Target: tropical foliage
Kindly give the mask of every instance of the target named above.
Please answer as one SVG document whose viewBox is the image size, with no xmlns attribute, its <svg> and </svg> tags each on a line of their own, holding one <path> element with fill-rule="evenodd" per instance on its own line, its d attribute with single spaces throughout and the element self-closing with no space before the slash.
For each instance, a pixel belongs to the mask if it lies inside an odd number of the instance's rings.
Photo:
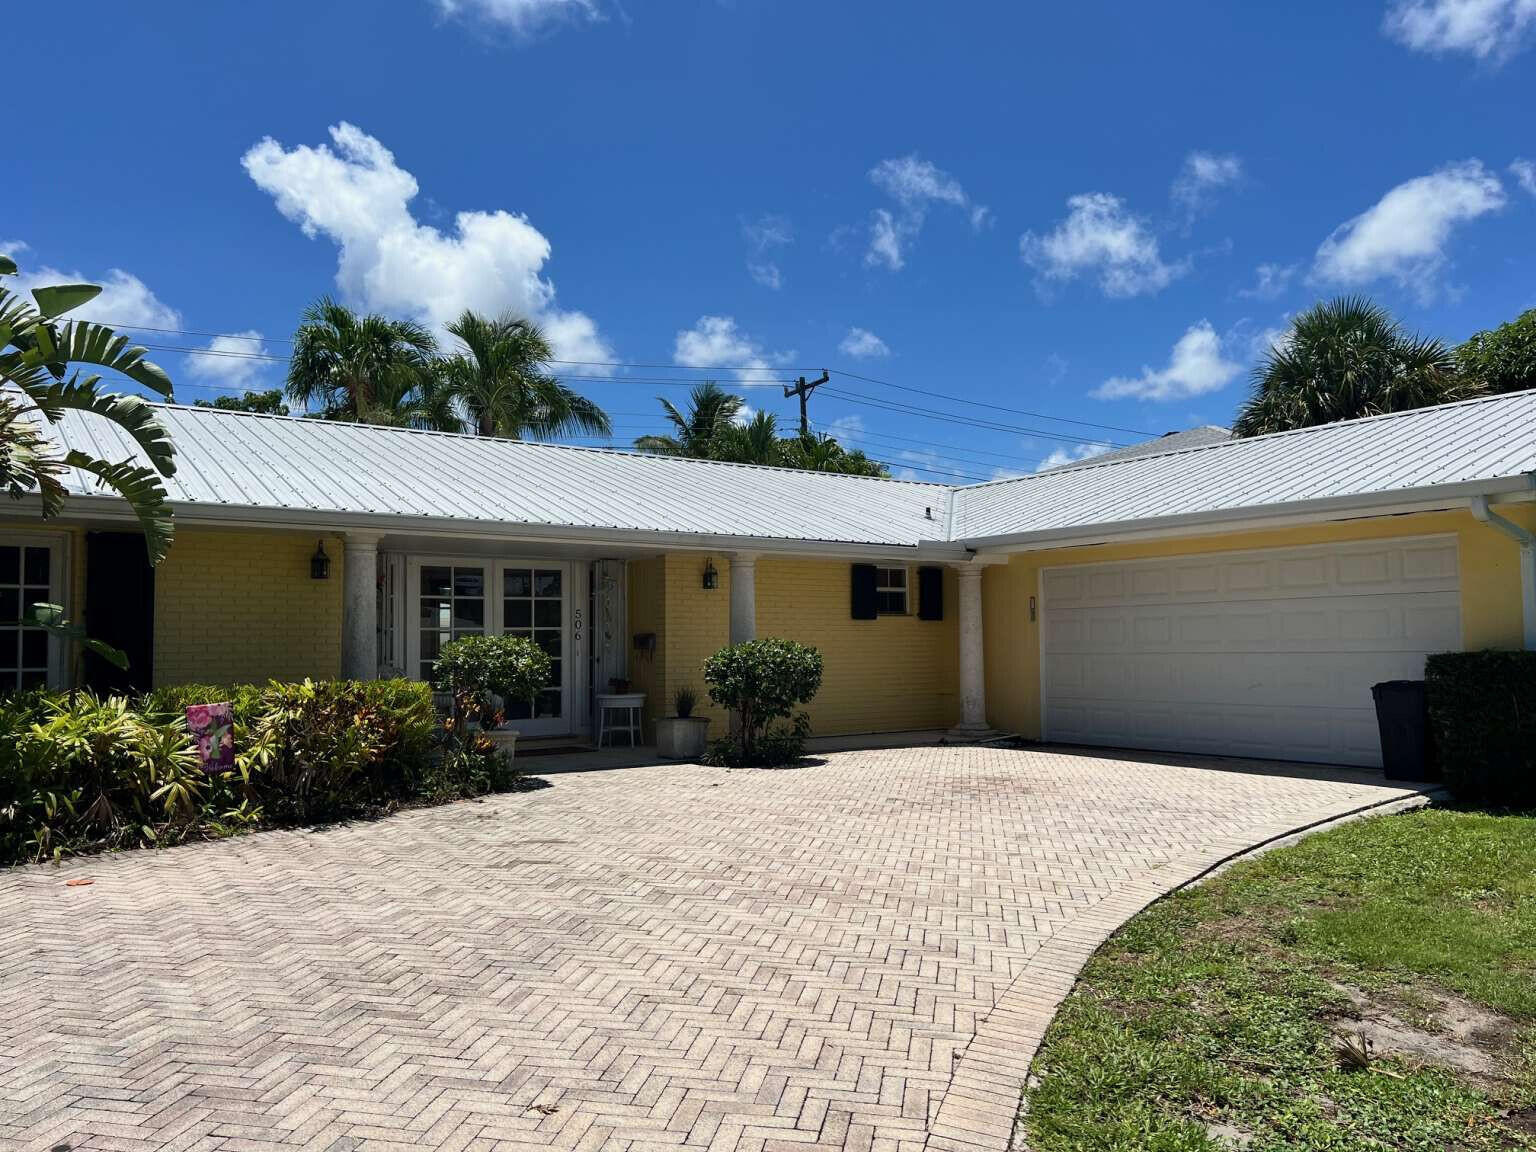
<svg viewBox="0 0 1536 1152">
<path fill-rule="evenodd" d="M 211 400 L 205 399 L 193 400 L 194 406 L 229 411 L 249 412 L 285 416 L 289 414 L 289 408 L 284 402 L 284 393 L 280 388 L 262 391 L 247 390 L 239 396 L 218 396 Z"/>
<path fill-rule="evenodd" d="M 673 430 L 671 434 L 642 436 L 634 441 L 636 449 L 653 454 L 881 477 L 888 473 L 884 465 L 867 457 L 862 451 L 847 449 L 832 436 L 814 433 L 781 438 L 774 414 L 758 411 L 746 422 L 740 418 L 747 405 L 743 397 L 727 392 L 711 380 L 693 388 L 686 408 L 681 410 L 665 397 L 657 398 Z"/>
<path fill-rule="evenodd" d="M 102 289 L 95 285 L 71 284 L 32 288 L 30 301 L 0 283 L 0 381 L 8 390 L 0 395 L 0 488 L 17 500 L 37 494 L 44 518 L 60 513 L 67 493 L 62 478 L 68 468 L 80 469 L 123 496 L 140 521 L 151 562 L 162 560 L 174 536 L 163 480 L 175 472 L 174 447 L 151 406 L 139 397 L 102 391 L 99 369 L 109 370 L 160 396 L 170 399 L 173 385 L 164 371 L 145 358 L 145 351 L 103 324 L 60 318 L 96 297 Z M 58 451 L 39 422 L 58 423 L 69 410 L 87 412 L 115 423 L 132 438 L 147 462 L 104 460 L 77 449 Z M 0 275 L 15 276 L 19 270 L 12 259 L 0 254 Z"/>
<path fill-rule="evenodd" d="M 1233 429 L 1236 436 L 1252 436 L 1445 403 L 1477 394 L 1482 388 L 1459 373 L 1456 357 L 1441 341 L 1409 334 L 1385 310 L 1361 297 L 1345 297 L 1319 303 L 1295 318 L 1289 330 L 1254 371 L 1252 396 L 1242 405 Z"/>
<path fill-rule="evenodd" d="M 395 414 L 408 409 L 433 379 L 437 344 L 430 331 L 415 322 L 370 314 L 360 316 L 329 297 L 323 297 L 307 308 L 295 335 L 286 386 L 289 399 L 327 419 L 396 423 Z"/>
<path fill-rule="evenodd" d="M 1515 319 L 1496 328 L 1478 332 L 1455 349 L 1455 359 L 1464 376 L 1488 393 L 1503 393 L 1536 388 L 1536 309 L 1529 309 Z"/>
<path fill-rule="evenodd" d="M 711 701 L 733 713 L 733 734 L 713 747 L 710 758 L 731 766 L 771 766 L 792 763 L 800 757 L 809 727 L 808 715 L 795 710 L 818 693 L 823 677 L 823 658 L 817 649 L 787 639 L 770 637 L 753 640 L 720 649 L 705 661 L 703 673 Z M 775 721 L 788 721 L 787 725 L 774 729 Z"/>
</svg>

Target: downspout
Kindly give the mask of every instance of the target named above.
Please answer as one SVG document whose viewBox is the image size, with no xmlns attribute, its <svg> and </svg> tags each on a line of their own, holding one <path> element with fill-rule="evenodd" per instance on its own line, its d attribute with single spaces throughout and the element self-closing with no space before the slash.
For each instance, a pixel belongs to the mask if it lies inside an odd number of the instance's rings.
<svg viewBox="0 0 1536 1152">
<path fill-rule="evenodd" d="M 1473 517 L 1515 540 L 1520 547 L 1523 632 L 1523 647 L 1529 651 L 1536 650 L 1536 534 L 1491 509 L 1487 496 L 1476 496 L 1471 498 L 1470 504 Z"/>
</svg>

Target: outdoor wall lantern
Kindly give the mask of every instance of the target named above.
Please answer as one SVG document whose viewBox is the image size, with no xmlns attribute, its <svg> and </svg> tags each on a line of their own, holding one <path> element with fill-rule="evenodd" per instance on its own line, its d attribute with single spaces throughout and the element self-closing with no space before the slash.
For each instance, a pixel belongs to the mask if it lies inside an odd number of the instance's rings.
<svg viewBox="0 0 1536 1152">
<path fill-rule="evenodd" d="M 323 542 L 317 542 L 317 548 L 310 562 L 310 573 L 313 580 L 325 580 L 329 578 L 330 566 L 330 560 L 323 548 Z"/>
<path fill-rule="evenodd" d="M 712 559 L 706 558 L 706 564 L 703 570 L 702 577 L 702 587 L 707 590 L 712 590 L 718 588 L 718 572 L 712 563 Z"/>
</svg>

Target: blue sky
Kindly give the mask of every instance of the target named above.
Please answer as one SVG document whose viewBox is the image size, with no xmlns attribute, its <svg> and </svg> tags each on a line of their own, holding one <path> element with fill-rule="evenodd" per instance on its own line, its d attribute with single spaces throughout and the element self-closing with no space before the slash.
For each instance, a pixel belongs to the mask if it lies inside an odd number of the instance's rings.
<svg viewBox="0 0 1536 1152">
<path fill-rule="evenodd" d="M 72 34 L 35 47 L 29 97 L 51 147 L 23 151 L 0 187 L 0 235 L 32 277 L 62 273 L 106 283 L 99 318 L 176 332 L 139 334 L 148 343 L 272 357 L 154 354 L 175 376 L 179 400 L 277 383 L 299 311 L 319 294 L 437 324 L 466 306 L 525 311 L 547 325 L 564 360 L 567 374 L 612 412 L 621 442 L 658 428 L 656 394 L 682 399 L 685 378 L 772 381 L 832 368 L 833 382 L 812 399 L 812 417 L 913 476 L 936 481 L 1032 470 L 1054 454 L 1092 451 L 1073 437 L 1121 442 L 1194 424 L 1228 422 L 1268 336 L 1320 295 L 1367 292 L 1416 329 L 1454 341 L 1535 305 L 1536 149 L 1528 112 L 1536 103 L 1536 0 L 1303 0 L 1282 6 L 1226 3 L 1028 5 L 776 0 L 461 0 L 122 6 L 82 1 L 71 8 Z M 796 410 L 774 387 L 750 389 L 749 401 L 791 423 Z M 916 404 L 944 420 L 891 409 Z"/>
</svg>

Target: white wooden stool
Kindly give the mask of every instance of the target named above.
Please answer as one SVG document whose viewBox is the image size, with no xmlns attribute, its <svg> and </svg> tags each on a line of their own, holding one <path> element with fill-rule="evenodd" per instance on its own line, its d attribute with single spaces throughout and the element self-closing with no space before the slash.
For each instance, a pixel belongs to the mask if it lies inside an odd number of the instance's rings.
<svg viewBox="0 0 1536 1152">
<path fill-rule="evenodd" d="M 637 746 L 643 738 L 643 710 L 646 693 L 600 694 L 596 695 L 599 716 L 598 747 L 603 747 L 605 739 L 611 747 L 614 733 L 622 731 L 628 734 L 630 747 Z M 610 723 L 610 712 L 622 713 L 622 723 Z"/>
</svg>

